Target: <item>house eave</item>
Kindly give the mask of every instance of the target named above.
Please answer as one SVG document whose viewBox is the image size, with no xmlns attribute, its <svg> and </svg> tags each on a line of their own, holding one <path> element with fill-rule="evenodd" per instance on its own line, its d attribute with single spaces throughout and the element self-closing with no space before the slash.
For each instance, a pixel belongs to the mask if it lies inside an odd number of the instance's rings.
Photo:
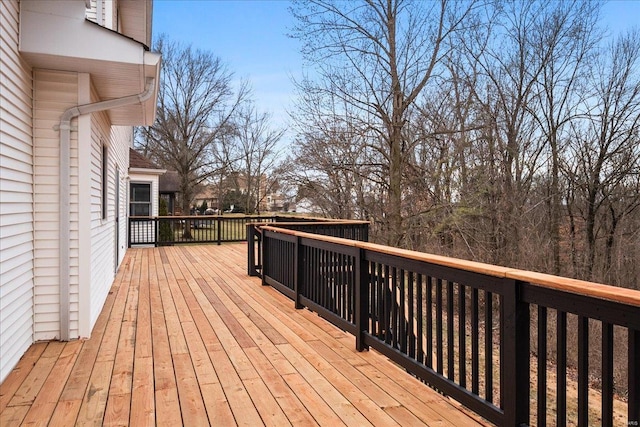
<svg viewBox="0 0 640 427">
<path fill-rule="evenodd" d="M 129 173 L 142 174 L 157 175 L 161 175 L 165 173 L 167 171 L 164 169 L 156 169 L 136 168 L 129 168 Z"/>
<path fill-rule="evenodd" d="M 23 58 L 34 68 L 85 73 L 90 73 L 93 84 L 101 100 L 120 98 L 144 91 L 148 77 L 155 79 L 154 93 L 147 101 L 118 108 L 108 111 L 113 125 L 151 125 L 155 119 L 156 106 L 158 93 L 161 58 L 160 54 L 149 52 L 143 43 L 103 27 L 85 19 L 85 2 L 71 1 L 60 1 L 52 2 L 33 0 L 23 0 L 20 4 L 20 31 L 19 50 Z"/>
</svg>

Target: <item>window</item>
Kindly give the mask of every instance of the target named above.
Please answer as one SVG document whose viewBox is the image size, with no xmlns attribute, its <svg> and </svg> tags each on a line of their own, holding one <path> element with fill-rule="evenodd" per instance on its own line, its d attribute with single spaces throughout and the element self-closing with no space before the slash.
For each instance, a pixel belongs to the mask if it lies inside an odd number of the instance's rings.
<svg viewBox="0 0 640 427">
<path fill-rule="evenodd" d="M 151 183 L 131 183 L 130 190 L 130 216 L 151 216 Z"/>
<path fill-rule="evenodd" d="M 107 215 L 107 192 L 108 194 L 107 185 L 108 170 L 107 153 L 107 146 L 102 144 L 102 156 L 101 185 L 101 200 L 102 220 L 106 219 Z"/>
</svg>

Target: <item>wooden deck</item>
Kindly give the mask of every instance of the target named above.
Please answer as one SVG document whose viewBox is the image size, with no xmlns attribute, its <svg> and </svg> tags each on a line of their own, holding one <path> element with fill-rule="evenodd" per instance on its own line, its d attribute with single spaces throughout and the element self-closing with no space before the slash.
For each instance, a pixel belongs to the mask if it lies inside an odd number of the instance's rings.
<svg viewBox="0 0 640 427">
<path fill-rule="evenodd" d="M 356 352 L 353 338 L 308 310 L 295 310 L 292 301 L 246 274 L 246 245 L 200 246 L 129 249 L 90 339 L 84 341 L 35 343 L 0 387 L 0 426 L 21 425 L 80 426 L 91 425 L 121 426 L 284 425 L 404 425 L 457 426 L 488 425 L 477 417 L 421 383 L 374 351 Z"/>
</svg>

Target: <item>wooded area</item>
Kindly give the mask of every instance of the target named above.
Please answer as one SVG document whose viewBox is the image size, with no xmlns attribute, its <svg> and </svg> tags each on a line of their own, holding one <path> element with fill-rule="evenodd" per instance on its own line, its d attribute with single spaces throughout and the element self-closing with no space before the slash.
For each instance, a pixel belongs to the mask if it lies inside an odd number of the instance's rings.
<svg viewBox="0 0 640 427">
<path fill-rule="evenodd" d="M 188 213 L 200 184 L 214 188 L 219 200 L 240 206 L 247 213 L 256 212 L 266 195 L 278 191 L 279 197 L 329 217 L 372 221 L 371 238 L 378 243 L 633 288 L 640 287 L 640 29 L 620 33 L 600 26 L 601 3 L 574 0 L 533 2 L 372 0 L 354 1 L 306 0 L 293 3 L 292 12 L 299 24 L 290 33 L 301 42 L 307 75 L 297 83 L 297 102 L 291 112 L 289 157 L 281 161 L 283 130 L 271 127 L 269 114 L 257 110 L 247 81 L 236 83 L 232 71 L 215 55 L 161 38 L 155 48 L 164 54 L 157 122 L 139 132 L 137 145 L 160 166 L 179 171 L 183 212 Z"/>
<path fill-rule="evenodd" d="M 293 114 L 298 135 L 283 173 L 300 198 L 309 200 L 329 217 L 372 220 L 371 237 L 379 243 L 640 289 L 640 59 L 640 33 L 637 29 L 614 36 L 599 26 L 600 3 L 576 1 L 494 2 L 429 2 L 398 0 L 343 2 L 316 0 L 297 3 L 293 9 L 299 24 L 292 35 L 300 39 L 310 69 L 308 77 L 297 83 L 300 98 Z"/>
</svg>

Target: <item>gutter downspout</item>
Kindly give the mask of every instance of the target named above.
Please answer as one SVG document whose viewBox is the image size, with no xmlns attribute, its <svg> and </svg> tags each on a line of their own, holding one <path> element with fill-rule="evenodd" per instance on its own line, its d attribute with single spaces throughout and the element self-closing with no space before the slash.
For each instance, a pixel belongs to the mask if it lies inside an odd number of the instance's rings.
<svg viewBox="0 0 640 427">
<path fill-rule="evenodd" d="M 137 103 L 143 103 L 153 96 L 155 82 L 155 78 L 147 78 L 145 90 L 141 93 L 114 99 L 76 106 L 68 109 L 62 114 L 59 127 L 60 131 L 60 151 L 59 208 L 60 212 L 59 221 L 59 256 L 60 324 L 60 341 L 69 341 L 70 337 L 70 214 L 70 160 L 71 120 L 80 115 L 94 113 Z"/>
</svg>

